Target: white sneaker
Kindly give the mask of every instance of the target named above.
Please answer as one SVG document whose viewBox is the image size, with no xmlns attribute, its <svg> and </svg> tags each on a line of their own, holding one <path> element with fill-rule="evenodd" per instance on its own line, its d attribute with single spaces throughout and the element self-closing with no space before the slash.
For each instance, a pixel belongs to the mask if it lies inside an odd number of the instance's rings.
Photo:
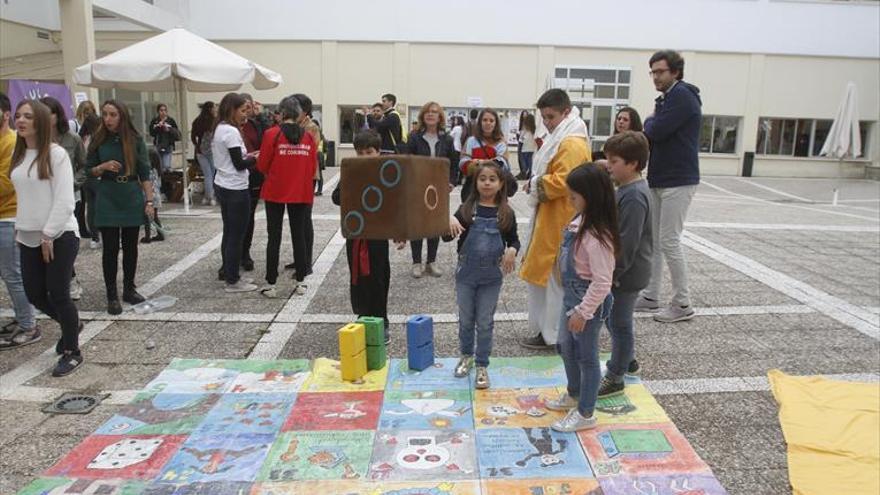
<svg viewBox="0 0 880 495">
<path fill-rule="evenodd" d="M 566 392 L 562 392 L 558 398 L 545 401 L 545 407 L 550 410 L 557 411 L 568 411 L 577 406 L 577 401 Z"/>
<path fill-rule="evenodd" d="M 70 298 L 75 301 L 81 300 L 83 289 L 81 285 L 76 278 L 72 278 L 70 285 Z"/>
<path fill-rule="evenodd" d="M 89 245 L 91 250 L 92 249 L 99 249 L 103 246 L 100 240 L 95 241 L 97 240 L 91 239 Z"/>
<path fill-rule="evenodd" d="M 436 277 L 440 277 L 443 275 L 443 271 L 438 267 L 437 268 L 436 263 L 427 263 L 425 266 L 425 273 L 431 276 Z"/>
<path fill-rule="evenodd" d="M 277 298 L 277 293 L 276 288 L 274 284 L 269 284 L 260 289 L 260 294 L 268 298 Z"/>
<path fill-rule="evenodd" d="M 212 198 L 210 201 L 210 205 L 213 207 L 217 206 L 217 202 L 216 199 Z"/>
<path fill-rule="evenodd" d="M 655 314 L 653 318 L 655 321 L 665 323 L 671 323 L 689 320 L 695 316 L 695 310 L 690 306 L 683 307 L 676 305 L 669 305 L 661 311 Z"/>
<path fill-rule="evenodd" d="M 586 418 L 581 415 L 576 407 L 571 409 L 567 415 L 562 419 L 551 425 L 552 429 L 559 432 L 573 432 L 595 428 L 597 421 L 595 415 Z"/>
<path fill-rule="evenodd" d="M 239 281 L 233 284 L 226 283 L 225 292 L 230 293 L 234 293 L 249 292 L 257 290 L 258 288 L 257 286 L 251 283 L 246 282 L 244 279 L 240 279 Z"/>
<path fill-rule="evenodd" d="M 308 286 L 302 283 L 298 283 L 294 288 L 293 293 L 295 295 L 301 296 L 305 294 L 308 288 Z"/>
<path fill-rule="evenodd" d="M 203 197 L 201 201 L 201 205 L 204 206 L 209 204 L 209 199 L 205 197 Z"/>
<path fill-rule="evenodd" d="M 412 267 L 411 274 L 413 278 L 420 279 L 423 275 L 423 268 L 421 264 L 420 263 L 416 263 L 412 265 Z"/>
</svg>

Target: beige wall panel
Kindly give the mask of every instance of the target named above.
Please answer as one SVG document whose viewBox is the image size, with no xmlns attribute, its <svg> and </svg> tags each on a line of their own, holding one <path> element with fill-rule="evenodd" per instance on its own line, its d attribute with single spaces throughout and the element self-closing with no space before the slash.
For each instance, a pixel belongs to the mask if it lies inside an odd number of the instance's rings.
<svg viewBox="0 0 880 495">
<path fill-rule="evenodd" d="M 847 161 L 839 162 L 834 160 L 810 159 L 796 159 L 756 157 L 753 170 L 753 177 L 794 177 L 817 178 L 845 178 L 860 179 L 865 178 L 867 162 L 857 162 Z"/>
<path fill-rule="evenodd" d="M 253 94 L 257 100 L 274 104 L 279 102 L 282 97 L 295 93 L 304 93 L 310 96 L 315 104 L 320 104 L 322 98 L 321 89 L 321 42 L 267 41 L 241 42 L 235 41 L 220 41 L 218 44 L 244 57 L 281 74 L 284 82 L 274 89 L 257 91 L 245 86 L 242 90 Z"/>
<path fill-rule="evenodd" d="M 47 31 L 4 20 L 0 20 L 0 58 L 14 57 L 37 53 L 57 51 L 61 51 L 61 45 L 53 42 L 52 37 L 53 33 L 50 32 L 50 40 L 45 40 L 37 37 L 37 31 Z"/>
<path fill-rule="evenodd" d="M 347 43 L 339 42 L 337 46 L 337 65 L 338 105 L 368 105 L 379 101 L 381 95 L 393 91 L 393 43 Z"/>
<path fill-rule="evenodd" d="M 700 88 L 704 114 L 713 115 L 744 116 L 748 94 L 750 55 L 742 54 L 699 53 L 695 56 L 685 60 L 685 80 L 694 84 Z"/>
<path fill-rule="evenodd" d="M 833 118 L 837 110 L 847 82 L 854 81 L 858 90 L 860 119 L 877 121 L 880 110 L 878 103 L 880 83 L 880 60 L 869 60 L 834 58 L 766 56 L 763 95 L 761 106 L 761 116 L 772 117 L 807 118 Z"/>
<path fill-rule="evenodd" d="M 411 98 L 407 105 L 418 106 L 430 100 L 437 101 L 447 107 L 466 107 L 467 97 L 481 97 L 485 106 L 501 108 L 530 108 L 537 98 L 535 87 L 538 51 L 538 46 L 486 46 L 443 44 L 412 44 L 410 54 L 410 80 L 409 91 Z"/>
</svg>

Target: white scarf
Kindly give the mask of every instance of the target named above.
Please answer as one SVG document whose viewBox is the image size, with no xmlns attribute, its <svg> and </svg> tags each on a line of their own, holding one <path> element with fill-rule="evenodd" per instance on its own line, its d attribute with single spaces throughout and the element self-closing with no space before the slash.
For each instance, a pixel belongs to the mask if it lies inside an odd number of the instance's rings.
<svg viewBox="0 0 880 495">
<path fill-rule="evenodd" d="M 572 107 L 571 111 L 555 129 L 552 133 L 546 136 L 540 148 L 535 152 L 533 160 L 533 175 L 529 185 L 530 189 L 528 197 L 528 202 L 535 210 L 536 215 L 538 204 L 538 193 L 537 180 L 546 173 L 547 167 L 557 152 L 562 141 L 566 138 L 574 136 L 588 140 L 588 135 L 585 123 L 580 117 L 580 110 L 576 107 Z"/>
</svg>

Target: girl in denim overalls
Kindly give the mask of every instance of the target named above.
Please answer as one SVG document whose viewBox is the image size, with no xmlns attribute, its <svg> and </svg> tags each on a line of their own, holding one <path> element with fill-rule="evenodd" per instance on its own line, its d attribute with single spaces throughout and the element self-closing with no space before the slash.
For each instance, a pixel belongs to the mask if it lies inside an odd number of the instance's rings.
<svg viewBox="0 0 880 495">
<path fill-rule="evenodd" d="M 566 416 L 551 426 L 556 431 L 569 432 L 593 428 L 596 423 L 594 412 L 601 377 L 599 359 L 598 336 L 604 321 L 608 316 L 613 301 L 610 292 L 615 264 L 615 255 L 619 250 L 619 238 L 616 205 L 613 187 L 607 172 L 590 162 L 575 168 L 566 179 L 570 194 L 570 200 L 578 214 L 564 231 L 564 238 L 558 255 L 556 264 L 564 290 L 564 295 L 557 347 L 563 361 L 568 382 L 567 389 L 559 398 L 546 403 L 547 409 L 569 411 Z"/>
<path fill-rule="evenodd" d="M 450 222 L 451 235 L 443 238 L 448 241 L 460 235 L 458 246 L 459 259 L 456 274 L 456 292 L 459 309 L 459 334 L 461 358 L 453 374 L 460 378 L 468 376 L 472 365 L 476 364 L 475 388 L 485 389 L 490 386 L 487 368 L 491 351 L 494 316 L 504 276 L 514 269 L 516 255 L 520 247 L 516 226 L 515 214 L 507 203 L 505 173 L 496 162 L 484 161 L 478 164 L 474 174 L 476 186 Z"/>
</svg>

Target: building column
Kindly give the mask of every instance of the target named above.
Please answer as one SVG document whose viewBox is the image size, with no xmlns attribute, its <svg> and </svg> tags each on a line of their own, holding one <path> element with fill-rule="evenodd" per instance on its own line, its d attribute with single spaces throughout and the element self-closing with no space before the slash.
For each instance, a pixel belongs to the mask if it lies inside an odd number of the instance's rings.
<svg viewBox="0 0 880 495">
<path fill-rule="evenodd" d="M 339 142 L 339 119 L 338 98 L 337 41 L 321 41 L 321 89 L 322 129 L 327 139 L 336 141 L 338 150 Z M 337 150 L 337 159 L 339 159 L 339 154 Z"/>
<path fill-rule="evenodd" d="M 59 0 L 61 23 L 62 51 L 65 81 L 73 92 L 84 92 L 88 95 L 88 99 L 94 102 L 98 101 L 98 93 L 97 89 L 76 85 L 73 78 L 74 71 L 77 67 L 95 60 L 95 45 L 92 0 Z"/>
<path fill-rule="evenodd" d="M 758 128 L 763 97 L 763 81 L 766 55 L 762 54 L 751 54 L 749 62 L 749 71 L 746 92 L 746 105 L 742 122 L 740 136 L 738 140 L 740 154 L 743 155 L 747 152 L 756 152 Z M 742 161 L 737 174 L 742 176 Z"/>
<path fill-rule="evenodd" d="M 409 91 L 410 55 L 410 43 L 394 42 L 392 50 L 392 86 L 391 91 L 398 99 L 397 109 L 404 118 L 402 125 L 406 126 L 405 129 L 409 130 L 409 123 L 418 115 L 409 115 L 409 106 L 420 106 L 426 102 L 417 102 L 411 101 Z"/>
</svg>

